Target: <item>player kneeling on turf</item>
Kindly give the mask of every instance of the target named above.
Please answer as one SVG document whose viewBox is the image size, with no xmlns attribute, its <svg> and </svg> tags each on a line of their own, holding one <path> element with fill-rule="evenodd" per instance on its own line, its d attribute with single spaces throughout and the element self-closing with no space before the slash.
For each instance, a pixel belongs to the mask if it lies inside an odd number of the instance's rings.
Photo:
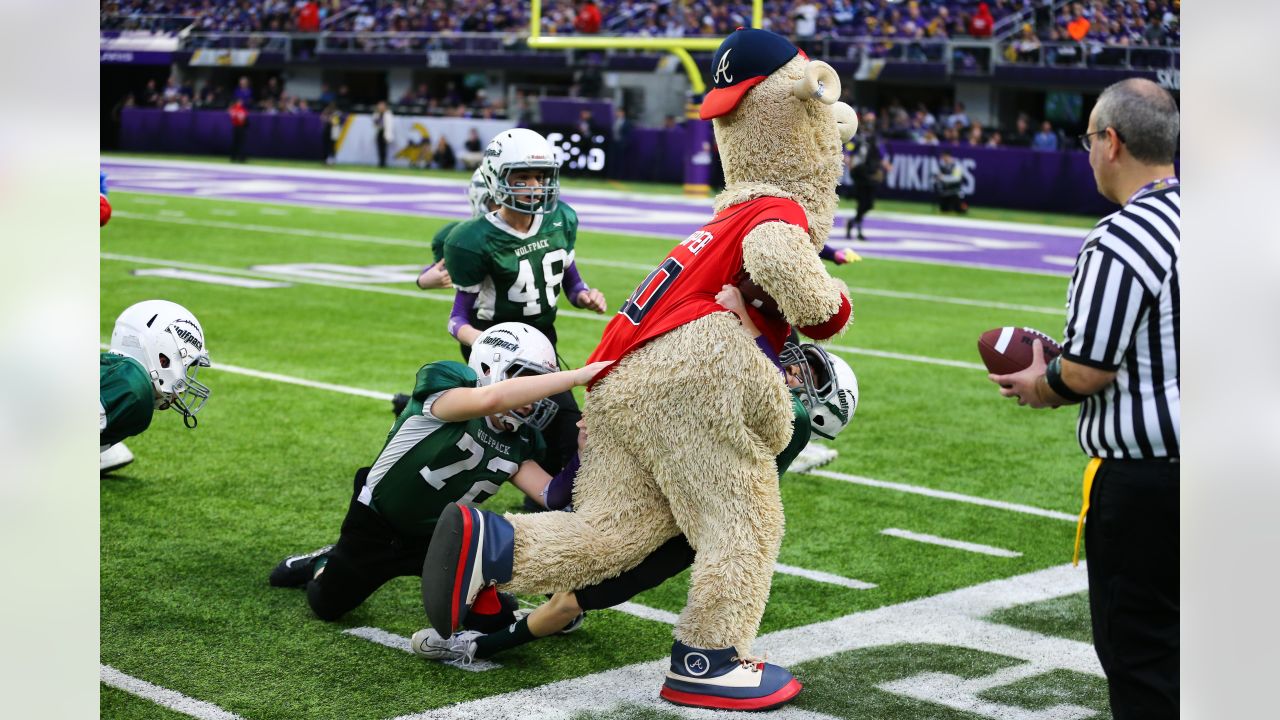
<svg viewBox="0 0 1280 720">
<path fill-rule="evenodd" d="M 387 581 L 399 576 L 420 576 L 431 536 L 441 511 L 450 503 L 479 504 L 498 491 L 502 482 L 509 480 L 532 498 L 539 499 L 552 477 L 538 464 L 546 448 L 539 431 L 549 423 L 557 406 L 545 398 L 585 384 L 604 365 L 600 362 L 577 370 L 557 371 L 556 356 L 548 339 L 535 329 L 519 323 L 496 324 L 477 337 L 467 366 L 451 360 L 426 364 L 419 371 L 409 404 L 397 419 L 372 467 L 357 470 L 350 504 L 336 544 L 283 560 L 270 574 L 269 584 L 279 587 L 306 587 L 310 606 L 319 618 L 333 621 L 359 605 Z M 513 620 L 514 599 L 502 601 L 490 590 L 472 610 L 467 625 L 491 628 Z"/>
<path fill-rule="evenodd" d="M 431 627 L 415 632 L 410 646 L 417 655 L 433 660 L 468 663 L 552 634 L 566 634 L 580 628 L 585 611 L 614 607 L 669 579 L 692 565 L 695 553 L 682 534 L 666 542 L 635 567 L 614 578 L 574 592 L 558 592 L 527 616 L 488 634 L 470 628 L 444 638 Z M 814 434 L 832 440 L 849 424 L 857 406 L 857 379 L 847 362 L 816 345 L 787 343 L 781 354 L 775 354 L 757 330 L 746 309 L 739 289 L 726 285 L 715 300 L 738 315 L 746 331 L 755 338 L 762 351 L 775 362 L 792 394 L 794 414 L 792 440 L 776 459 L 779 477 L 786 472 Z M 579 463 L 575 457 L 547 487 L 545 505 L 552 509 L 564 509 L 572 496 L 572 481 Z M 584 444 L 586 438 L 580 434 L 579 445 Z"/>
<path fill-rule="evenodd" d="M 100 473 L 104 474 L 132 462 L 134 456 L 121 441 L 144 432 L 150 425 L 154 411 L 172 408 L 182 415 L 188 429 L 197 426 L 196 414 L 209 396 L 209 388 L 196 381 L 198 368 L 211 366 L 202 327 L 193 314 L 178 304 L 162 300 L 149 300 L 130 306 L 118 318 L 113 330 L 110 349 L 100 354 Z"/>
</svg>

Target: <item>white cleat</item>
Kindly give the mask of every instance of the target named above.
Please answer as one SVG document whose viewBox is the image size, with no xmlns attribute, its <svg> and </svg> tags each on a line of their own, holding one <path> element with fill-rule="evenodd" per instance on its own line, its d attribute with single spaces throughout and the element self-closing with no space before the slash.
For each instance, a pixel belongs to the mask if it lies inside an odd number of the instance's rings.
<svg viewBox="0 0 1280 720">
<path fill-rule="evenodd" d="M 134 461 L 134 456 L 130 450 L 122 443 L 117 443 L 100 452 L 100 475 L 106 474 L 129 464 Z"/>
<path fill-rule="evenodd" d="M 838 452 L 833 448 L 811 441 L 801 450 L 788 468 L 788 472 L 802 473 L 827 464 L 838 457 Z"/>
<path fill-rule="evenodd" d="M 442 638 L 432 627 L 415 632 L 411 640 L 411 646 L 414 653 L 423 658 L 449 663 L 468 665 L 474 662 L 477 645 L 475 640 L 484 633 L 466 630 L 458 632 L 447 638 Z"/>
</svg>

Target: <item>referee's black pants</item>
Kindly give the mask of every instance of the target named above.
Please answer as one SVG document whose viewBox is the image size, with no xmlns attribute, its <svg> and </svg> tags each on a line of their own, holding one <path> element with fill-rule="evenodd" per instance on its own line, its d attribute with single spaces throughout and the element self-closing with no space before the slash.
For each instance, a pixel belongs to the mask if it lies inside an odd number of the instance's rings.
<svg viewBox="0 0 1280 720">
<path fill-rule="evenodd" d="M 1108 680 L 1111 709 L 1115 720 L 1178 718 L 1179 691 L 1179 463 L 1166 460 L 1102 460 L 1093 481 L 1085 533 L 1093 637 L 1097 654 Z"/>
</svg>

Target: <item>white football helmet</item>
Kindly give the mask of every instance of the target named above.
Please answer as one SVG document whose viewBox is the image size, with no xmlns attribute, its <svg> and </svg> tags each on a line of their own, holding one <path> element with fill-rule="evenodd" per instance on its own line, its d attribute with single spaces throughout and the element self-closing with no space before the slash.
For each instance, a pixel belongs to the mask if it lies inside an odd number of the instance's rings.
<svg viewBox="0 0 1280 720">
<path fill-rule="evenodd" d="M 487 146 L 481 167 L 494 202 L 502 206 L 525 214 L 545 214 L 553 211 L 558 204 L 560 164 L 553 149 L 546 139 L 537 132 L 520 127 L 499 133 Z M 537 189 L 514 186 L 508 181 L 511 171 L 530 168 L 545 170 L 545 182 Z"/>
<path fill-rule="evenodd" d="M 156 409 L 166 409 L 172 407 L 182 414 L 184 423 L 189 429 L 196 426 L 196 415 L 210 396 L 210 389 L 196 380 L 198 368 L 211 366 L 202 327 L 193 314 L 178 304 L 163 300 L 148 300 L 131 305 L 119 316 L 113 329 L 110 351 L 137 360 L 149 375 L 156 394 Z"/>
<path fill-rule="evenodd" d="M 778 359 L 785 366 L 798 366 L 801 385 L 793 390 L 798 396 L 808 411 L 813 432 L 823 438 L 834 439 L 850 422 L 856 411 L 859 393 L 857 379 L 851 367 L 842 358 L 833 355 L 816 345 L 786 343 Z"/>
<path fill-rule="evenodd" d="M 493 202 L 484 170 L 484 163 L 472 175 L 468 191 L 468 199 L 475 219 L 489 213 L 489 203 Z"/>
<path fill-rule="evenodd" d="M 519 376 L 557 372 L 558 364 L 554 348 L 546 336 L 533 327 L 518 322 L 504 322 L 491 327 L 478 336 L 472 346 L 468 364 L 477 373 L 479 387 Z M 525 416 L 512 410 L 501 414 L 517 428 L 524 422 L 539 430 L 545 430 L 559 408 L 549 397 L 533 403 L 533 409 Z"/>
</svg>

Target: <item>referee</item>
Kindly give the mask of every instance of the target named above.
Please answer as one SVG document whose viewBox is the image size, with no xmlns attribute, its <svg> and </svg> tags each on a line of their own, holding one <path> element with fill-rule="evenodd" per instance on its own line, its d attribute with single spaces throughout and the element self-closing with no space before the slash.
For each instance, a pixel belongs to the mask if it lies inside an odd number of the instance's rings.
<svg viewBox="0 0 1280 720">
<path fill-rule="evenodd" d="M 1063 353 L 1046 366 L 1039 341 L 1034 344 L 1035 362 L 1023 372 L 989 378 L 1002 387 L 1000 394 L 1036 408 L 1081 404 L 1076 436 L 1090 459 L 1084 474 L 1084 509 L 1092 631 L 1097 654 L 1108 679 L 1111 708 L 1115 719 L 1178 717 L 1179 684 L 1179 463 L 1180 445 L 1179 316 L 1180 194 L 1173 163 L 1179 140 L 1179 111 L 1170 94 L 1146 79 L 1129 79 L 1109 86 L 1098 99 L 1081 140 L 1088 154 L 1100 194 L 1124 207 L 1101 220 L 1084 241 L 1069 287 Z"/>
</svg>

